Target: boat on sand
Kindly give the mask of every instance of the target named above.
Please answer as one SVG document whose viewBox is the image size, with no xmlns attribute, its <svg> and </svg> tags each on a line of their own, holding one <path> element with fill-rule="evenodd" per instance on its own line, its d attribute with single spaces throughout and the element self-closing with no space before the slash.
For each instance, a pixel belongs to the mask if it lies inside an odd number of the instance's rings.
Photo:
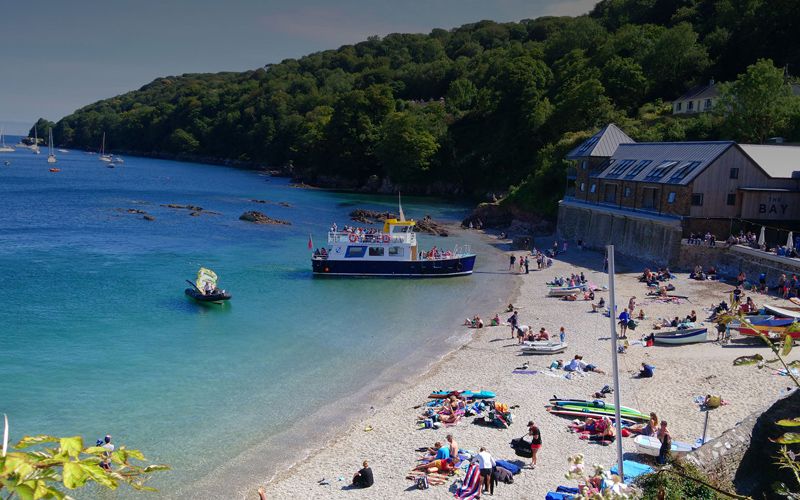
<svg viewBox="0 0 800 500">
<path fill-rule="evenodd" d="M 707 328 L 695 328 L 693 329 L 673 330 L 654 333 L 653 338 L 655 343 L 660 344 L 678 345 L 687 344 L 707 342 Z"/>
<path fill-rule="evenodd" d="M 661 443 L 656 436 L 651 436 L 639 435 L 634 438 L 637 452 L 643 454 L 653 456 L 658 456 L 661 448 Z M 692 446 L 686 443 L 675 441 L 673 441 L 671 447 L 671 455 L 679 457 L 684 456 L 693 450 Z"/>
<path fill-rule="evenodd" d="M 568 348 L 568 343 L 557 341 L 528 341 L 523 343 L 521 349 L 524 354 L 554 354 L 563 352 Z"/>
</svg>

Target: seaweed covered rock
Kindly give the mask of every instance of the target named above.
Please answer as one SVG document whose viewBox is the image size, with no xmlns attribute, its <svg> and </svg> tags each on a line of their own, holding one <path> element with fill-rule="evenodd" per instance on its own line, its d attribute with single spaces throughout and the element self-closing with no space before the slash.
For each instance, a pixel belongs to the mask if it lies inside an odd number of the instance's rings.
<svg viewBox="0 0 800 500">
<path fill-rule="evenodd" d="M 258 224 L 285 225 L 291 225 L 290 222 L 272 218 L 258 211 L 247 211 L 240 216 L 239 219 L 245 221 L 252 222 Z"/>
</svg>

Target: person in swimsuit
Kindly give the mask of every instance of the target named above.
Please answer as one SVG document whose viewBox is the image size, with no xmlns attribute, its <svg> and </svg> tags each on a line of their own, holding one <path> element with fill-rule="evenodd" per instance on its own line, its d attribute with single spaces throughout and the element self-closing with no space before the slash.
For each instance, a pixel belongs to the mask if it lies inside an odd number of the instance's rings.
<svg viewBox="0 0 800 500">
<path fill-rule="evenodd" d="M 537 454 L 542 444 L 541 434 L 539 429 L 533 421 L 528 421 L 528 434 L 532 436 L 531 447 L 532 456 L 531 459 L 531 468 L 535 468 L 537 464 Z"/>
</svg>

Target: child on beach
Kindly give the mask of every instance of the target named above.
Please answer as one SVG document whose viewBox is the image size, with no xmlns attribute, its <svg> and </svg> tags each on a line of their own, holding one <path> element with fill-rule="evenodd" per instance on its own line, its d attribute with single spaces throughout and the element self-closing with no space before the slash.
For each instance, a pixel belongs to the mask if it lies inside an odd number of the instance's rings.
<svg viewBox="0 0 800 500">
<path fill-rule="evenodd" d="M 540 448 L 542 444 L 541 433 L 539 429 L 533 421 L 528 421 L 528 434 L 532 437 L 531 446 L 532 457 L 531 458 L 531 469 L 535 468 L 537 464 L 537 455 Z"/>
</svg>

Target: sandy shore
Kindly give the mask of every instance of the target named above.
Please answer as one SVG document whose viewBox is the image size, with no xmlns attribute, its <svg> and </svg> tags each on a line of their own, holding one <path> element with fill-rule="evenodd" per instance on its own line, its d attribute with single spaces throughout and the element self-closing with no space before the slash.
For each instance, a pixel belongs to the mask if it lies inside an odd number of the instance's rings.
<svg viewBox="0 0 800 500">
<path fill-rule="evenodd" d="M 416 490 L 405 475 L 417 462 L 416 448 L 431 445 L 452 432 L 462 449 L 476 450 L 483 445 L 497 458 L 517 459 L 509 446 L 510 440 L 526 433 L 525 422 L 533 419 L 542 431 L 543 443 L 536 470 L 524 469 L 512 485 L 499 485 L 494 495 L 504 498 L 540 498 L 560 484 L 569 484 L 564 478 L 567 456 L 582 452 L 590 463 L 612 464 L 615 460 L 615 447 L 592 444 L 581 440 L 567 429 L 568 420 L 545 413 L 544 406 L 552 395 L 569 398 L 588 398 L 606 384 L 612 385 L 611 375 L 591 374 L 568 381 L 563 371 L 551 372 L 547 368 L 553 359 L 569 359 L 578 354 L 607 372 L 611 372 L 609 318 L 592 311 L 587 302 L 569 302 L 546 297 L 546 283 L 555 277 L 583 271 L 591 282 L 607 286 L 607 275 L 599 271 L 604 257 L 597 252 L 571 250 L 548 269 L 522 276 L 522 284 L 514 300 L 522 323 L 554 332 L 564 325 L 570 346 L 565 354 L 550 356 L 521 356 L 507 326 L 474 330 L 471 341 L 439 362 L 415 384 L 387 397 L 386 402 L 294 467 L 278 475 L 265 487 L 269 499 L 308 498 L 451 498 L 454 480 L 426 491 Z M 768 368 L 760 370 L 752 366 L 733 367 L 733 358 L 758 352 L 768 358 L 768 349 L 760 346 L 737 348 L 711 343 L 673 347 L 645 347 L 634 344 L 620 359 L 622 404 L 644 411 L 654 411 L 668 422 L 674 439 L 692 443 L 702 435 L 704 417 L 694 399 L 707 393 L 720 394 L 729 404 L 711 412 L 707 437 L 714 438 L 751 413 L 767 408 L 791 382 Z M 471 417 L 448 429 L 416 429 L 416 405 L 422 404 L 432 390 L 444 388 L 495 390 L 500 402 L 520 406 L 513 410 L 516 422 L 508 429 L 502 430 L 474 425 Z M 648 317 L 633 334 L 629 333 L 630 341 L 650 332 L 654 317 L 685 317 L 692 309 L 704 320 L 711 305 L 726 297 L 732 287 L 719 282 L 695 282 L 682 273 L 674 282 L 678 294 L 690 297 L 680 305 L 646 301 L 646 287 L 636 279 L 646 264 L 618 258 L 616 288 L 619 307 L 635 295 Z M 365 490 L 350 490 L 346 484 L 364 459 L 369 460 L 375 476 L 375 486 Z M 657 367 L 654 379 L 632 378 L 643 360 Z M 512 375 L 512 370 L 527 361 L 530 369 L 542 371 L 534 375 Z M 494 272 L 507 272 L 507 255 L 498 257 Z M 625 453 L 634 453 L 633 439 L 624 438 Z M 486 319 L 499 311 L 474 311 Z M 760 306 L 766 298 L 757 296 L 753 298 Z M 453 318 L 454 329 L 464 319 Z M 329 485 L 317 484 L 323 478 L 331 481 Z M 709 322 L 710 338 L 717 336 Z"/>
</svg>

